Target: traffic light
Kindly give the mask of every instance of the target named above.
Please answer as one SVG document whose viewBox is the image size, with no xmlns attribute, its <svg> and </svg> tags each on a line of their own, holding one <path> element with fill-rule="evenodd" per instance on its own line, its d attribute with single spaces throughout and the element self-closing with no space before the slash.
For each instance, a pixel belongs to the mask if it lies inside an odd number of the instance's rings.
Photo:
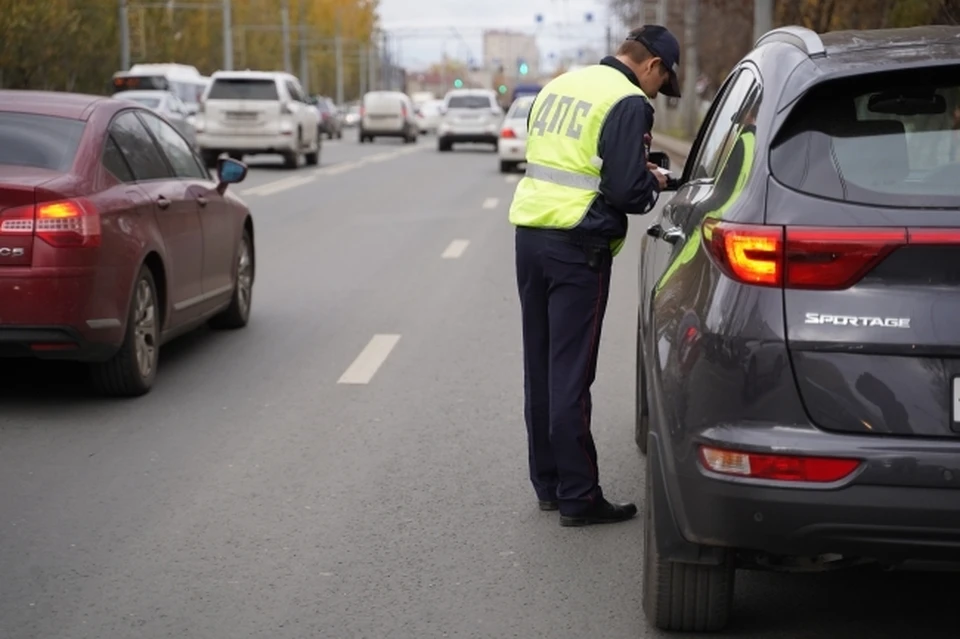
<svg viewBox="0 0 960 639">
<path fill-rule="evenodd" d="M 454 87 L 457 88 L 462 88 L 463 84 L 463 82 L 460 78 L 456 78 L 454 82 Z"/>
<path fill-rule="evenodd" d="M 519 73 L 522 75 L 526 75 L 528 72 L 528 65 L 525 63 L 521 63 L 519 69 Z"/>
<path fill-rule="evenodd" d="M 507 90 L 507 89 L 506 85 L 501 84 L 500 86 L 499 84 L 498 90 L 501 95 L 506 94 Z"/>
</svg>

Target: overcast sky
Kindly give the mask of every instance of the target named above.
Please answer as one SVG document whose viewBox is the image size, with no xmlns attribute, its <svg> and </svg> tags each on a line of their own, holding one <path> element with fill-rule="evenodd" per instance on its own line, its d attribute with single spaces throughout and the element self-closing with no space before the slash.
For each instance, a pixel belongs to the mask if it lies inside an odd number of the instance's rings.
<svg viewBox="0 0 960 639">
<path fill-rule="evenodd" d="M 538 34 L 538 44 L 546 65 L 547 56 L 586 47 L 603 48 L 608 14 L 604 0 L 380 0 L 381 24 L 397 41 L 391 49 L 399 55 L 401 64 L 412 69 L 421 69 L 440 59 L 445 47 L 448 56 L 462 59 L 472 56 L 478 60 L 482 59 L 482 29 L 487 28 L 514 29 Z M 543 14 L 543 23 L 538 30 L 536 21 L 537 14 Z M 585 22 L 586 13 L 593 13 L 593 23 Z M 615 37 L 620 33 L 614 26 Z"/>
</svg>

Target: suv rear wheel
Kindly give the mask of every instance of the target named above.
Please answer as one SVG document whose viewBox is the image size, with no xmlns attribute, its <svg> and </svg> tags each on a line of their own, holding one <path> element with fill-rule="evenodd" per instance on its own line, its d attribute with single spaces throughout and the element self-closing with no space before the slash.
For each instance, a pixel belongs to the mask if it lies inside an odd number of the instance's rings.
<svg viewBox="0 0 960 639">
<path fill-rule="evenodd" d="M 144 264 L 138 275 L 129 309 L 125 337 L 119 350 L 110 360 L 91 366 L 92 381 L 99 391 L 106 395 L 131 397 L 143 395 L 149 391 L 155 378 L 159 354 L 160 314 L 155 282 L 150 269 Z"/>
<path fill-rule="evenodd" d="M 669 516 L 669 513 L 658 514 L 654 508 L 653 485 L 654 480 L 647 464 L 646 489 L 642 599 L 643 608 L 648 621 L 660 630 L 686 632 L 718 632 L 727 625 L 732 607 L 734 590 L 735 570 L 731 555 L 721 566 L 678 563 L 662 559 L 658 550 L 655 524 L 658 516 Z"/>
</svg>

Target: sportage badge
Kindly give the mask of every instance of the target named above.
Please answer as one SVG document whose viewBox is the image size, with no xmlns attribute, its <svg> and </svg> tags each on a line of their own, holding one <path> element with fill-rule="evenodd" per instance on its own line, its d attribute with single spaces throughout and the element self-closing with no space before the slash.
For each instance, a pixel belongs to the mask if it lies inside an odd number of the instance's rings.
<svg viewBox="0 0 960 639">
<path fill-rule="evenodd" d="M 910 328 L 910 318 L 863 316 L 852 316 L 836 315 L 813 313 L 805 313 L 805 324 L 862 327 Z"/>
</svg>

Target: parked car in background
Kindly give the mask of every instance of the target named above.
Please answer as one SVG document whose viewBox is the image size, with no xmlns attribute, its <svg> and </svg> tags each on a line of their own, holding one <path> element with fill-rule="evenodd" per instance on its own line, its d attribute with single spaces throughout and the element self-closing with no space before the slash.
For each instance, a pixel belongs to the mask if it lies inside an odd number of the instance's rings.
<svg viewBox="0 0 960 639">
<path fill-rule="evenodd" d="M 198 154 L 177 130 L 150 110 L 124 100 L 55 92 L 0 91 L 0 359 L 26 357 L 88 362 L 96 386 L 108 395 L 133 396 L 148 392 L 154 383 L 160 347 L 166 342 L 206 322 L 221 328 L 245 327 L 250 315 L 255 266 L 254 229 L 249 209 L 226 188 L 245 179 L 246 165 L 226 157 L 217 162 L 218 179 L 213 181 Z"/>
<path fill-rule="evenodd" d="M 495 151 L 498 143 L 500 127 L 504 113 L 497 100 L 497 94 L 491 90 L 475 89 L 458 89 L 450 91 L 445 97 L 442 119 L 438 128 L 438 150 L 442 152 L 450 151 L 455 143 L 481 143 L 493 145 Z"/>
<path fill-rule="evenodd" d="M 414 108 L 411 100 L 405 93 L 394 91 L 376 91 L 367 93 L 364 97 L 362 105 L 359 138 L 360 143 L 368 141 L 373 142 L 376 137 L 402 137 L 406 143 L 413 143 L 417 141 L 419 130 L 415 117 Z"/>
<path fill-rule="evenodd" d="M 235 159 L 257 154 L 281 154 L 288 168 L 298 168 L 302 156 L 307 165 L 318 165 L 321 149 L 320 114 L 308 102 L 296 77 L 286 73 L 251 71 L 216 71 L 203 97 L 201 111 L 196 120 L 197 144 L 205 161 L 210 166 L 215 164 L 220 154 L 225 152 Z"/>
<path fill-rule="evenodd" d="M 641 598 L 649 622 L 662 630 L 720 631 L 731 614 L 736 571 L 742 569 L 811 572 L 868 564 L 888 568 L 956 566 L 960 536 L 960 322 L 960 166 L 956 133 L 960 101 L 960 27 L 925 26 L 912 28 L 818 33 L 802 27 L 779 28 L 764 35 L 724 81 L 692 146 L 671 200 L 650 214 L 640 248 L 636 378 L 636 439 L 646 456 L 645 555 Z"/>
<path fill-rule="evenodd" d="M 196 136 L 193 124 L 195 119 L 191 117 L 191 110 L 173 93 L 169 91 L 152 90 L 136 91 L 131 90 L 116 94 L 116 98 L 135 102 L 160 114 L 177 129 L 193 146 L 196 142 Z"/>
<path fill-rule="evenodd" d="M 332 99 L 322 96 L 317 96 L 313 99 L 313 103 L 319 114 L 321 119 L 320 123 L 322 133 L 326 135 L 329 139 L 338 138 L 342 138 L 343 122 L 342 116 L 339 109 L 335 104 Z"/>
<path fill-rule="evenodd" d="M 416 117 L 421 134 L 431 134 L 436 132 L 442 117 L 442 112 L 444 104 L 442 100 L 429 100 L 420 104 L 416 110 Z"/>
<path fill-rule="evenodd" d="M 525 162 L 526 154 L 527 126 L 527 119 L 534 100 L 536 96 L 525 96 L 519 98 L 511 105 L 504 118 L 499 135 L 498 149 L 500 172 L 505 173 L 517 170 L 518 166 Z"/>
</svg>

